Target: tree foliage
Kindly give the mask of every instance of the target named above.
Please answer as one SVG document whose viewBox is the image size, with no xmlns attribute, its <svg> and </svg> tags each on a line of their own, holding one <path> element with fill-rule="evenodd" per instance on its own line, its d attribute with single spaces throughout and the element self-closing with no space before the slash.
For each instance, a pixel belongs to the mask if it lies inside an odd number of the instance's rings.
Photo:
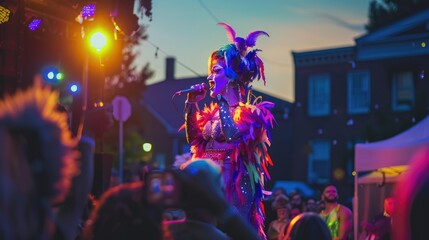
<svg viewBox="0 0 429 240">
<path fill-rule="evenodd" d="M 149 17 L 150 20 L 152 20 L 152 0 L 138 0 L 140 8 L 139 9 L 141 14 L 145 15 L 145 16 Z"/>
<path fill-rule="evenodd" d="M 148 37 L 146 33 L 146 26 L 140 25 L 141 26 L 130 35 L 118 34 L 118 40 L 120 40 L 120 51 L 118 55 L 121 59 L 120 68 L 113 74 L 106 77 L 106 99 L 109 103 L 114 97 L 119 95 L 127 97 L 131 104 L 131 117 L 124 124 L 124 154 L 124 161 L 128 163 L 136 161 L 141 161 L 142 155 L 141 143 L 144 141 L 141 136 L 143 118 L 142 109 L 140 102 L 142 93 L 146 87 L 146 81 L 153 76 L 153 70 L 150 69 L 150 66 L 147 62 L 140 70 L 137 63 L 139 52 L 136 47 Z M 106 149 L 109 152 L 117 152 L 118 142 L 118 131 L 111 131 L 105 135 Z M 139 8 L 140 18 L 147 17 L 151 20 L 152 14 L 152 4 L 151 0 L 138 0 L 140 5 Z M 115 120 L 115 127 L 117 130 L 118 124 Z M 134 21 L 131 17 L 130 21 Z"/>
<path fill-rule="evenodd" d="M 412 15 L 429 8 L 429 0 L 371 0 L 369 7 L 369 21 L 365 28 L 370 32 L 372 32 L 397 21 Z"/>
<path fill-rule="evenodd" d="M 153 76 L 153 71 L 149 69 L 149 64 L 146 64 L 141 70 L 137 69 L 136 63 L 139 53 L 135 47 L 142 41 L 148 37 L 145 33 L 145 28 L 141 27 L 135 33 L 129 36 L 124 39 L 125 46 L 121 50 L 121 54 L 119 55 L 122 59 L 121 60 L 121 66 L 117 74 L 110 76 L 106 79 L 106 90 L 108 93 L 108 98 L 111 97 L 112 98 L 117 95 L 124 95 L 130 98 L 135 99 L 139 99 L 141 92 L 145 89 L 146 85 L 146 80 Z"/>
</svg>

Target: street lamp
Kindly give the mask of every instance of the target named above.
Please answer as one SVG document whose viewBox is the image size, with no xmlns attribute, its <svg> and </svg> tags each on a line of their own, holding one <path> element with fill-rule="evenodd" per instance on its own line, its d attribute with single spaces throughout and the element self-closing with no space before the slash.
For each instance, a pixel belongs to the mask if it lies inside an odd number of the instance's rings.
<svg viewBox="0 0 429 240">
<path fill-rule="evenodd" d="M 102 102 L 104 93 L 104 70 L 100 55 L 101 55 L 102 50 L 106 47 L 108 42 L 106 34 L 101 31 L 95 31 L 89 35 L 84 34 L 83 37 L 86 35 L 87 37 L 87 43 L 89 47 L 95 50 L 97 54 L 99 61 L 100 66 L 102 73 L 102 78 L 103 84 L 101 88 L 101 97 L 100 101 Z M 85 55 L 85 61 L 83 66 L 82 81 L 83 98 L 82 111 L 85 112 L 88 106 L 88 91 L 89 93 L 88 87 L 89 75 L 88 77 L 89 71 L 89 63 L 90 53 L 87 51 Z M 79 130 L 78 136 L 82 133 L 80 128 Z"/>
<path fill-rule="evenodd" d="M 101 59 L 101 54 L 102 50 L 106 47 L 108 42 L 106 34 L 100 31 L 94 31 L 89 37 L 89 46 L 96 50 L 98 58 L 99 58 L 99 63 L 103 73 L 103 82 L 104 80 L 104 74 L 103 65 Z M 82 76 L 83 81 L 84 93 L 83 110 L 86 110 L 88 102 L 88 82 L 89 60 L 89 53 L 86 53 L 86 54 L 83 73 L 83 78 Z M 104 83 L 101 89 L 102 96 L 103 94 Z M 103 98 L 103 96 L 100 97 Z"/>
</svg>

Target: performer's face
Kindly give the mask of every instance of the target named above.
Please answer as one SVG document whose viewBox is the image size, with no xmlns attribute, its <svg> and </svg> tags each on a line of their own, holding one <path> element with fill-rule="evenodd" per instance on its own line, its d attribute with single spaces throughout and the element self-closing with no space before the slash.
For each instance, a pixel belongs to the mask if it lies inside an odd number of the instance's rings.
<svg viewBox="0 0 429 240">
<path fill-rule="evenodd" d="M 224 95 L 229 81 L 226 75 L 224 70 L 225 68 L 225 62 L 222 60 L 218 60 L 212 65 L 208 78 L 208 82 L 210 90 L 210 96 L 214 98 L 215 97 L 219 94 Z"/>
</svg>

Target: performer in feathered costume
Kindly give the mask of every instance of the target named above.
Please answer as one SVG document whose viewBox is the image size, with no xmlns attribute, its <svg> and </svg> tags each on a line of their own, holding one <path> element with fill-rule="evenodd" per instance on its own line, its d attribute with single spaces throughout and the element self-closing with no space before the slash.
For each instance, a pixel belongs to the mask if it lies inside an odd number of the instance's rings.
<svg viewBox="0 0 429 240">
<path fill-rule="evenodd" d="M 216 100 L 200 111 L 197 102 L 205 97 L 207 90 L 206 84 L 202 83 L 192 86 L 195 91 L 188 93 L 185 105 L 185 125 L 187 139 L 191 146 L 193 158 L 210 158 L 222 167 L 227 199 L 235 206 L 242 216 L 249 220 L 257 229 L 262 239 L 266 238 L 263 230 L 264 212 L 262 202 L 264 181 L 270 178 L 266 167 L 273 164 L 266 149 L 270 144 L 270 136 L 269 131 L 272 127 L 274 119 L 269 110 L 274 106 L 272 102 L 265 102 L 257 98 L 251 101 L 250 83 L 255 79 L 263 79 L 265 84 L 264 66 L 257 54 L 260 49 L 251 49 L 255 44 L 259 35 L 269 35 L 263 31 L 254 31 L 247 35 L 246 39 L 237 37 L 232 27 L 225 23 L 218 23 L 225 28 L 231 43 L 213 52 L 209 58 L 208 67 L 208 83 L 210 96 Z"/>
</svg>

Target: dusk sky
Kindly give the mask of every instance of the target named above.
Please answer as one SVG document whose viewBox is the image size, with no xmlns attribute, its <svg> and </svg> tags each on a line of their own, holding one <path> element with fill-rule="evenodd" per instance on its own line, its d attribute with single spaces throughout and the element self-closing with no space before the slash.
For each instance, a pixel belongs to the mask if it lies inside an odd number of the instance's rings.
<svg viewBox="0 0 429 240">
<path fill-rule="evenodd" d="M 155 76 L 150 80 L 149 84 L 165 79 L 165 57 L 170 56 L 176 58 L 176 78 L 200 76 L 207 76 L 207 59 L 211 52 L 228 43 L 226 32 L 217 22 L 226 22 L 234 28 L 238 36 L 244 37 L 250 32 L 256 30 L 266 31 L 271 37 L 260 36 L 257 41 L 256 47 L 263 50 L 259 55 L 264 62 L 267 81 L 267 85 L 263 86 L 262 81 L 253 83 L 254 88 L 282 99 L 294 101 L 294 68 L 292 56 L 292 51 L 296 52 L 354 45 L 355 38 L 365 34 L 364 26 L 368 21 L 368 9 L 370 0 L 219 0 L 214 1 L 202 0 L 153 0 L 153 18 L 150 22 L 146 17 L 143 22 L 148 28 L 148 41 L 144 41 L 139 48 L 140 53 L 138 63 L 139 67 L 149 62 L 151 67 L 155 72 Z"/>
</svg>

